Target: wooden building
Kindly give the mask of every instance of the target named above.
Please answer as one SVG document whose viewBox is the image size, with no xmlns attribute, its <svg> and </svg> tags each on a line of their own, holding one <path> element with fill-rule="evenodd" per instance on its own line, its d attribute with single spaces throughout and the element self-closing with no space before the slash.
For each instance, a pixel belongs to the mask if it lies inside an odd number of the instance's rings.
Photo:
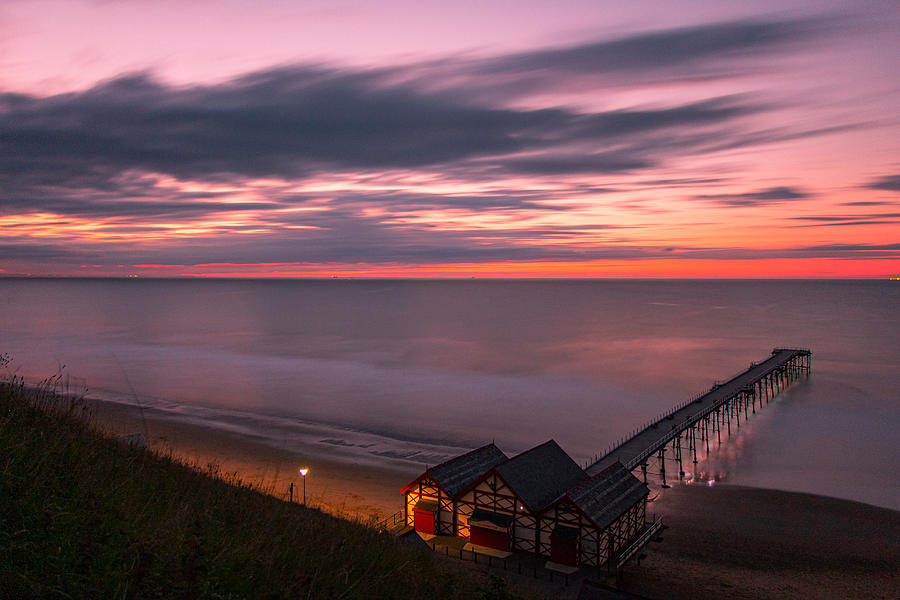
<svg viewBox="0 0 900 600">
<path fill-rule="evenodd" d="M 404 489 L 407 525 L 424 534 L 453 535 L 469 539 L 472 544 L 502 551 L 536 553 L 554 562 L 573 566 L 592 565 L 599 566 L 626 547 L 645 527 L 648 487 L 618 462 L 591 478 L 554 441 L 551 440 L 509 459 L 492 443 L 427 470 Z"/>
<path fill-rule="evenodd" d="M 501 463 L 487 471 L 468 486 L 457 498 L 458 535 L 469 538 L 471 543 L 503 551 L 537 552 L 539 547 L 537 520 L 541 512 L 552 502 L 570 489 L 588 478 L 584 471 L 552 440 Z"/>
<path fill-rule="evenodd" d="M 623 550 L 644 528 L 646 521 L 646 504 L 649 491 L 648 487 L 619 463 L 615 463 L 602 472 L 569 490 L 555 501 L 541 513 L 539 526 L 540 554 L 557 563 L 569 565 L 602 565 L 611 557 Z"/>
<path fill-rule="evenodd" d="M 475 480 L 499 463 L 507 460 L 507 456 L 492 443 L 430 468 L 402 490 L 405 497 L 405 515 L 406 523 L 420 533 L 442 535 L 458 535 L 458 522 L 456 497 Z"/>
</svg>

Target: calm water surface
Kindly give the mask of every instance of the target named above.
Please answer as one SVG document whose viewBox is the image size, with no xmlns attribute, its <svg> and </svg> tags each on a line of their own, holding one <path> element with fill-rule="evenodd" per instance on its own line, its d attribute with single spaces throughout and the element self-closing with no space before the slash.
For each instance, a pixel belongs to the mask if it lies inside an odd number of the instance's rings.
<svg viewBox="0 0 900 600">
<path fill-rule="evenodd" d="M 884 281 L 362 281 L 0 280 L 0 351 L 12 354 L 18 373 L 34 380 L 53 374 L 62 363 L 75 384 L 86 386 L 91 395 L 161 409 L 174 418 L 250 433 L 280 448 L 311 441 L 338 458 L 415 470 L 491 440 L 513 453 L 554 438 L 580 463 L 650 417 L 767 357 L 774 346 L 799 346 L 813 349 L 813 374 L 759 414 L 706 467 L 714 477 L 734 483 L 846 497 L 900 510 L 900 283 Z"/>
</svg>

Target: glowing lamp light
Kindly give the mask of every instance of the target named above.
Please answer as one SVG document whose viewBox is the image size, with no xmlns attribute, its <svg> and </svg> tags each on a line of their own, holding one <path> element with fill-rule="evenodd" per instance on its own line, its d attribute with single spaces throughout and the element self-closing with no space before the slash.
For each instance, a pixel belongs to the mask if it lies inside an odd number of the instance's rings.
<svg viewBox="0 0 900 600">
<path fill-rule="evenodd" d="M 303 480 L 303 504 L 305 507 L 306 501 L 306 476 L 309 471 L 308 467 L 298 469 L 298 471 L 301 476 Z"/>
</svg>

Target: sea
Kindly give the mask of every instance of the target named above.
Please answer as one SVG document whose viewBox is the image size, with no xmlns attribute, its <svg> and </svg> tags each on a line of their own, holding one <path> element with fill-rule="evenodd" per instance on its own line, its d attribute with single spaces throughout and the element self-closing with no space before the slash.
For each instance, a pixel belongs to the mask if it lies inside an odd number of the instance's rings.
<svg viewBox="0 0 900 600">
<path fill-rule="evenodd" d="M 150 409 L 169 418 L 241 433 L 287 450 L 312 447 L 336 460 L 416 472 L 492 440 L 510 456 L 553 438 L 581 465 L 657 415 L 768 357 L 775 347 L 810 348 L 813 371 L 756 414 L 707 458 L 703 481 L 814 493 L 900 510 L 900 282 L 866 280 L 366 280 L 0 279 L 0 351 L 13 359 L 7 371 L 34 383 L 60 372 L 69 391 Z"/>
</svg>

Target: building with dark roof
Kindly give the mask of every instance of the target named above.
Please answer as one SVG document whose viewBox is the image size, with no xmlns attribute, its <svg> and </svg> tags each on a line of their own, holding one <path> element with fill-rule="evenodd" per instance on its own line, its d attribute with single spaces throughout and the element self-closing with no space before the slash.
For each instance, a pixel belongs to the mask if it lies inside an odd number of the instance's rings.
<svg viewBox="0 0 900 600">
<path fill-rule="evenodd" d="M 492 443 L 429 469 L 405 488 L 406 523 L 422 534 L 453 535 L 469 539 L 471 544 L 504 552 L 516 551 L 537 554 L 555 562 L 572 566 L 603 564 L 627 546 L 645 527 L 648 487 L 618 462 L 592 478 L 551 440 L 509 459 Z"/>
<path fill-rule="evenodd" d="M 569 491 L 566 496 L 599 528 L 605 528 L 648 493 L 648 487 L 629 471 L 620 463 L 615 463 L 583 484 Z"/>
<path fill-rule="evenodd" d="M 644 529 L 646 522 L 646 504 L 649 488 L 620 463 L 615 463 L 602 472 L 578 485 L 556 500 L 541 513 L 539 521 L 540 554 L 549 557 L 553 562 L 570 565 L 601 565 L 625 548 Z"/>
<path fill-rule="evenodd" d="M 435 466 L 427 468 L 425 472 L 404 488 L 401 493 L 405 495 L 405 511 L 406 523 L 421 533 L 430 534 L 457 535 L 457 523 L 455 498 L 476 479 L 498 464 L 507 460 L 507 456 L 492 443 Z"/>
<path fill-rule="evenodd" d="M 427 471 L 442 488 L 451 496 L 455 496 L 461 492 L 486 471 L 508 460 L 507 456 L 492 443 L 431 468 Z"/>
<path fill-rule="evenodd" d="M 495 469 L 497 473 L 516 493 L 530 511 L 536 514 L 570 489 L 589 479 L 587 475 L 553 439 L 497 465 Z"/>
<path fill-rule="evenodd" d="M 472 544 L 502 551 L 517 551 L 537 553 L 540 546 L 538 531 L 538 515 L 552 502 L 565 494 L 567 490 L 587 480 L 588 476 L 554 441 L 550 440 L 497 465 L 472 482 L 457 498 L 458 534 L 469 538 Z M 498 528 L 496 524 L 505 521 L 509 523 L 505 528 Z"/>
</svg>

